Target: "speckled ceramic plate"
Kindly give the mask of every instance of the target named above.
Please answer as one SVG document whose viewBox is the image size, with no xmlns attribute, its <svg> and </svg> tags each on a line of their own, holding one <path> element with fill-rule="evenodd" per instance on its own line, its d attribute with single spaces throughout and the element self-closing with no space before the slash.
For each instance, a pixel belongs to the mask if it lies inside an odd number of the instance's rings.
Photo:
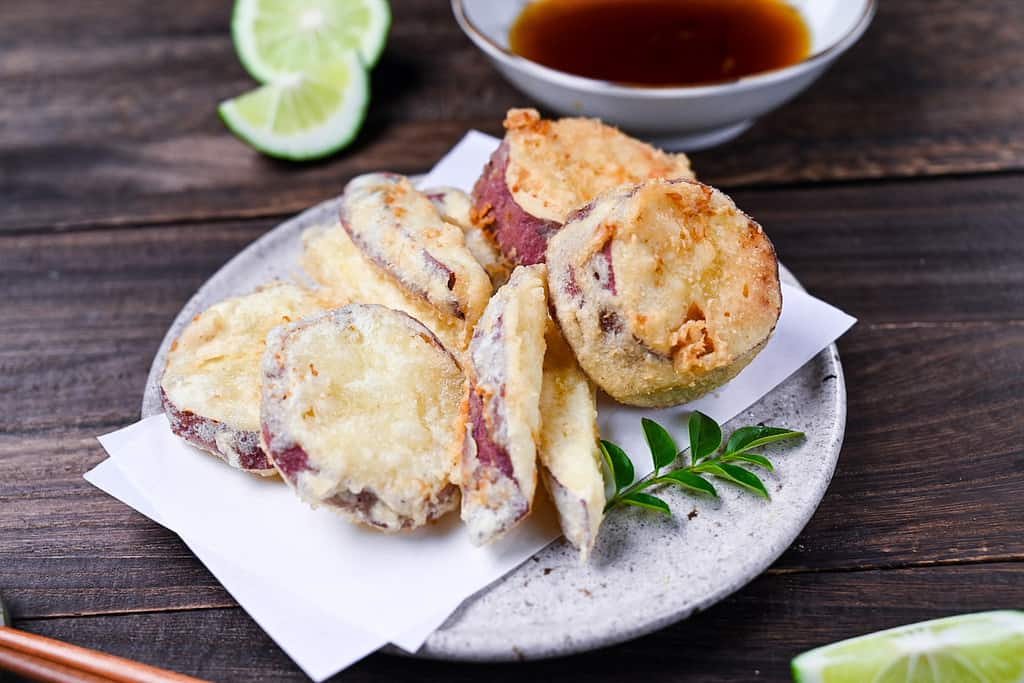
<svg viewBox="0 0 1024 683">
<path fill-rule="evenodd" d="M 807 432 L 807 440 L 778 454 L 776 471 L 763 477 L 773 497 L 770 503 L 727 486 L 719 486 L 720 500 L 701 500 L 670 489 L 660 492 L 677 514 L 670 519 L 633 509 L 618 510 L 605 521 L 590 563 L 582 566 L 564 540 L 552 544 L 511 573 L 466 601 L 426 642 L 416 656 L 464 660 L 516 660 L 565 655 L 622 642 L 674 623 L 721 600 L 760 574 L 792 543 L 820 503 L 832 476 L 843 439 L 846 408 L 845 384 L 836 348 L 832 345 L 727 426 L 766 422 Z M 143 418 L 162 411 L 157 384 L 169 345 L 196 313 L 227 297 L 247 293 L 271 279 L 301 276 L 297 265 L 303 229 L 332 220 L 337 214 L 337 201 L 327 201 L 278 226 L 238 254 L 205 283 L 179 313 L 160 346 L 148 378 L 142 408 Z M 781 277 L 790 284 L 798 284 L 784 268 Z"/>
</svg>

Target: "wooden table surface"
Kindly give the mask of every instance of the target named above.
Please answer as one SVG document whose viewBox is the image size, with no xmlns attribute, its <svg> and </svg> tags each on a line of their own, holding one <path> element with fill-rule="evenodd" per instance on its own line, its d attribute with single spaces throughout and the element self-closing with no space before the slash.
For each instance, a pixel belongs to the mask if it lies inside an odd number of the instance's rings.
<svg viewBox="0 0 1024 683">
<path fill-rule="evenodd" d="M 1024 5 L 1018 0 L 884 0 L 870 31 L 816 86 L 726 146 L 692 155 L 700 177 L 726 190 L 767 228 L 782 259 L 812 292 L 856 315 L 861 322 L 839 342 L 850 397 L 846 441 L 830 491 L 798 541 L 762 577 L 707 612 L 637 641 L 573 658 L 516 665 L 466 665 L 373 655 L 342 675 L 345 681 L 585 680 L 714 681 L 787 680 L 789 658 L 806 648 L 908 622 L 969 611 L 1024 606 Z M 238 250 L 291 214 L 332 195 L 355 173 L 381 169 L 412 173 L 426 170 L 470 127 L 497 133 L 504 109 L 525 103 L 459 32 L 444 0 L 393 0 L 394 26 L 384 58 L 375 72 L 369 121 L 354 148 L 326 162 L 300 166 L 263 159 L 231 136 L 216 117 L 215 104 L 252 87 L 230 46 L 228 0 L 10 1 L 0 3 L 0 589 L 21 628 L 215 680 L 303 680 L 304 676 L 236 604 L 177 537 L 88 485 L 81 475 L 105 457 L 94 436 L 136 421 L 146 372 L 167 325 L 194 290 Z"/>
</svg>

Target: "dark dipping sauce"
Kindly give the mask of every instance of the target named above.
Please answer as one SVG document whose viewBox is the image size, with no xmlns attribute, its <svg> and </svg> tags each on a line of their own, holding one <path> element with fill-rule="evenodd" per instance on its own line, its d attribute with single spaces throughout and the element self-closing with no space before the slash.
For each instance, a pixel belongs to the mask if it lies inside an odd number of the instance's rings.
<svg viewBox="0 0 1024 683">
<path fill-rule="evenodd" d="M 811 41 L 810 32 L 799 11 L 782 0 L 535 0 L 524 9 L 510 31 L 510 49 L 525 58 L 557 70 L 590 78 L 640 86 L 678 86 L 718 83 L 798 63 L 808 57 Z"/>
</svg>

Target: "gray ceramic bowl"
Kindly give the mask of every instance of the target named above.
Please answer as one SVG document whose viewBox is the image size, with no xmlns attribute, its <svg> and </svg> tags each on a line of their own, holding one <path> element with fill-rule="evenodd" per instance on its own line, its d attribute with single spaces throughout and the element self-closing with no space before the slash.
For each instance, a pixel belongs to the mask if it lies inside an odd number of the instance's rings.
<svg viewBox="0 0 1024 683">
<path fill-rule="evenodd" d="M 576 653 L 629 640 L 680 620 L 721 600 L 759 575 L 793 542 L 824 496 L 839 455 L 845 426 L 846 396 L 842 369 L 835 346 L 831 346 L 728 425 L 732 427 L 763 422 L 805 431 L 807 440 L 777 453 L 775 472 L 763 477 L 772 495 L 771 502 L 719 485 L 720 501 L 700 500 L 670 489 L 661 492 L 676 513 L 672 520 L 631 509 L 617 511 L 606 519 L 590 563 L 582 566 L 564 540 L 552 544 L 511 573 L 466 601 L 426 642 L 416 656 L 443 659 L 491 661 L 533 659 Z M 156 355 L 147 382 L 142 408 L 143 418 L 161 412 L 158 385 L 168 347 L 196 313 L 227 297 L 246 293 L 271 279 L 301 277 L 297 265 L 303 229 L 336 219 L 337 200 L 323 203 L 278 226 L 236 255 L 201 287 L 174 320 Z M 792 275 L 783 268 L 782 279 L 797 285 Z"/>
</svg>

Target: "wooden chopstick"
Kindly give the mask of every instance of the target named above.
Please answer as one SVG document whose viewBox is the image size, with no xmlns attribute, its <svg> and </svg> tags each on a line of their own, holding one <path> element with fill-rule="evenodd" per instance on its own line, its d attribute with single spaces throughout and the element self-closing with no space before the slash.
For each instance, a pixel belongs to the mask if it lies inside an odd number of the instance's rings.
<svg viewBox="0 0 1024 683">
<path fill-rule="evenodd" d="M 0 627 L 0 666 L 37 680 L 59 683 L 207 683 L 199 679 L 56 640 L 7 627 Z"/>
<path fill-rule="evenodd" d="M 0 671 L 8 671 L 32 680 L 47 683 L 111 683 L 111 679 L 97 676 L 87 672 L 33 656 L 20 651 L 0 646 Z"/>
</svg>

